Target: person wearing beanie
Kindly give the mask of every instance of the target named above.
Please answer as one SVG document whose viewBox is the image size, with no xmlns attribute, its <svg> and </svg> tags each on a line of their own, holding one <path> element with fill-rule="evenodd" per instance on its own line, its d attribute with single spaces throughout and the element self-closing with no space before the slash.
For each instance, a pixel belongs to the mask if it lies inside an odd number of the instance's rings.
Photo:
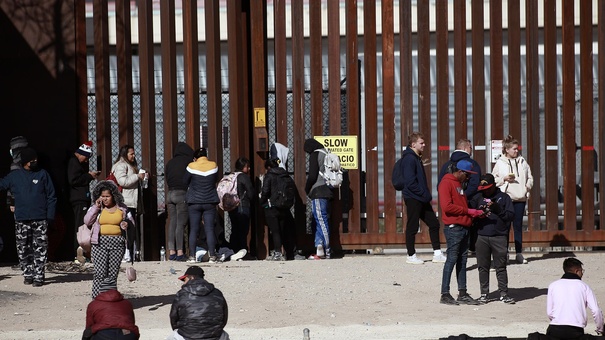
<svg viewBox="0 0 605 340">
<path fill-rule="evenodd" d="M 87 141 L 77 148 L 68 161 L 67 168 L 67 179 L 69 187 L 69 200 L 73 210 L 74 216 L 74 231 L 77 232 L 79 226 L 83 224 L 83 219 L 87 211 L 91 204 L 90 183 L 98 178 L 99 172 L 89 170 L 89 159 L 92 154 L 92 141 Z M 84 252 L 82 248 L 78 246 L 75 236 L 74 238 L 74 246 L 76 250 L 76 260 L 81 263 L 85 262 L 85 258 L 88 257 Z"/>
<path fill-rule="evenodd" d="M 15 198 L 15 228 L 18 257 L 24 278 L 24 284 L 40 287 L 44 284 L 45 272 L 45 264 L 47 259 L 48 241 L 47 233 L 49 225 L 54 219 L 57 200 L 54 187 L 49 174 L 44 170 L 38 168 L 37 155 L 35 150 L 28 147 L 21 151 L 21 168 L 10 172 L 6 177 L 0 179 L 0 190 L 10 189 Z"/>
</svg>

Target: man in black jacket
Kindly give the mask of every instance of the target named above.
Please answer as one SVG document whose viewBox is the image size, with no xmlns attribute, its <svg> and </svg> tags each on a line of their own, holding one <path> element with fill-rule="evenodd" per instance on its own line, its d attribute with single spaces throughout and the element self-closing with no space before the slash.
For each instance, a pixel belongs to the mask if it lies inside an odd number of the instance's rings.
<svg viewBox="0 0 605 340">
<path fill-rule="evenodd" d="M 478 236 L 476 244 L 476 253 L 479 276 L 481 295 L 478 301 L 482 303 L 488 303 L 490 267 L 493 257 L 493 266 L 496 272 L 500 301 L 509 304 L 515 304 L 514 299 L 508 296 L 507 257 L 508 238 L 511 222 L 514 216 L 514 211 L 511 198 L 495 186 L 494 176 L 488 173 L 481 177 L 478 194 L 474 196 L 469 205 L 472 208 L 484 210 L 484 218 L 475 219 L 474 223 L 477 228 Z"/>
<path fill-rule="evenodd" d="M 225 299 L 221 291 L 215 288 L 214 285 L 204 279 L 204 273 L 203 269 L 197 266 L 190 266 L 186 271 L 179 279 L 184 282 L 182 287 L 177 294 L 172 304 L 170 315 L 170 319 L 171 325 L 174 331 L 168 339 L 180 340 L 185 339 L 202 339 L 229 340 L 229 335 L 223 330 L 228 321 L 228 307 Z"/>
<path fill-rule="evenodd" d="M 90 171 L 88 162 L 92 154 L 92 141 L 87 141 L 79 147 L 69 159 L 67 167 L 67 179 L 69 187 L 69 198 L 74 214 L 75 232 L 83 223 L 83 219 L 91 203 L 90 182 L 97 178 L 99 172 L 95 171 Z M 75 243 L 77 248 L 76 255 L 76 259 L 81 263 L 85 262 L 84 250 Z"/>
</svg>

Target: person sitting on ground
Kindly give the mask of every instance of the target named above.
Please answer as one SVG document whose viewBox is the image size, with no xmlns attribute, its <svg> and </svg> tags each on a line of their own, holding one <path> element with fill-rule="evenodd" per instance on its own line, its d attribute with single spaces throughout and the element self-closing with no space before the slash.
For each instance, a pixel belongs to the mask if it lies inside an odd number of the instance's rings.
<svg viewBox="0 0 605 340">
<path fill-rule="evenodd" d="M 89 303 L 86 314 L 86 327 L 82 337 L 83 340 L 93 339 L 114 340 L 134 340 L 140 337 L 139 330 L 135 323 L 135 317 L 133 307 L 130 301 L 124 298 L 120 292 L 114 289 L 103 292 L 96 296 L 94 300 Z"/>
<path fill-rule="evenodd" d="M 604 327 L 604 320 L 602 312 L 598 305 L 597 300 L 590 287 L 582 281 L 584 270 L 582 267 L 583 263 L 579 260 L 575 258 L 567 258 L 563 263 L 564 274 L 560 279 L 551 283 L 548 288 L 547 301 L 547 312 L 550 322 L 546 333 L 548 337 L 559 339 L 574 339 L 582 337 L 587 323 L 586 307 L 588 306 L 592 312 L 596 327 L 597 334 L 602 334 Z"/>
<path fill-rule="evenodd" d="M 229 335 L 223 330 L 228 321 L 228 308 L 227 303 L 221 291 L 214 287 L 215 286 L 204 279 L 204 270 L 198 266 L 190 266 L 186 271 L 186 273 L 178 278 L 185 283 L 177 293 L 170 310 L 170 320 L 172 328 L 175 331 L 166 339 L 171 340 L 202 339 L 229 340 Z"/>
</svg>

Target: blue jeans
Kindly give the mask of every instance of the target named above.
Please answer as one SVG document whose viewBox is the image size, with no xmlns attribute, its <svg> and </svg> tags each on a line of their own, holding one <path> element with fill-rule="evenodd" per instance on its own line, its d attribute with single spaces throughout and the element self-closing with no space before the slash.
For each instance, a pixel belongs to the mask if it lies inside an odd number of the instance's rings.
<svg viewBox="0 0 605 340">
<path fill-rule="evenodd" d="M 215 228 L 216 204 L 188 204 L 190 227 L 189 242 L 189 246 L 190 256 L 195 256 L 195 251 L 200 229 L 200 224 L 203 219 L 205 233 L 209 256 L 216 256 L 216 237 L 214 229 Z"/>
<path fill-rule="evenodd" d="M 525 201 L 521 202 L 513 202 L 514 214 L 513 224 L 513 228 L 515 248 L 515 253 L 522 253 L 522 238 L 523 232 L 522 228 L 523 218 L 525 211 L 526 202 Z"/>
<path fill-rule="evenodd" d="M 185 203 L 186 190 L 169 190 L 168 193 L 167 206 L 169 222 L 168 227 L 168 249 L 173 251 L 176 250 L 180 250 L 184 249 L 184 235 L 185 227 L 188 222 L 188 207 L 186 201 Z"/>
<path fill-rule="evenodd" d="M 322 245 L 326 249 L 330 249 L 330 233 L 329 222 L 328 199 L 322 198 L 318 198 L 316 199 L 312 199 L 312 213 L 314 218 L 315 224 L 315 247 Z"/>
<path fill-rule="evenodd" d="M 458 290 L 466 290 L 466 267 L 469 242 L 469 228 L 458 225 L 444 225 L 444 232 L 447 244 L 447 258 L 444 266 L 442 279 L 441 294 L 445 294 L 450 292 L 450 283 L 452 273 L 455 266 L 458 286 Z"/>
</svg>

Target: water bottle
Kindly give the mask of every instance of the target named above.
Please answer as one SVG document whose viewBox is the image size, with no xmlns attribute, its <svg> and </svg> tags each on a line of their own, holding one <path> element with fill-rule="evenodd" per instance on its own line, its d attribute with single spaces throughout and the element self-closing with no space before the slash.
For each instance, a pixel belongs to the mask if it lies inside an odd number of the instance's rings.
<svg viewBox="0 0 605 340">
<path fill-rule="evenodd" d="M 163 245 L 160 250 L 160 261 L 166 261 L 165 252 L 165 248 Z"/>
<path fill-rule="evenodd" d="M 144 189 L 148 188 L 148 178 L 149 176 L 144 169 L 140 169 L 139 172 L 141 174 L 145 174 L 142 183 L 142 188 Z"/>
<path fill-rule="evenodd" d="M 306 327 L 303 331 L 303 340 L 310 340 L 310 330 L 307 328 Z"/>
</svg>

